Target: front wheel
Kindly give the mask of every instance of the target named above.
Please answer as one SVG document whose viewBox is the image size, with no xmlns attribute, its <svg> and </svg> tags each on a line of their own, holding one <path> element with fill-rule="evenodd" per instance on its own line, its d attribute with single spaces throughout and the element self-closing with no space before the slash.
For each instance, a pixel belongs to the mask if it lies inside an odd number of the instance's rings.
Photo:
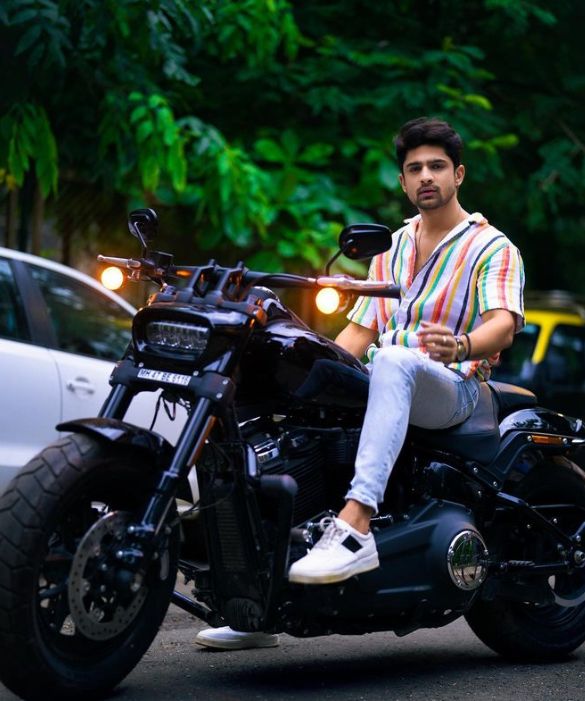
<svg viewBox="0 0 585 701">
<path fill-rule="evenodd" d="M 129 673 L 149 647 L 167 611 L 175 581 L 178 551 L 178 529 L 167 527 L 167 538 L 157 558 L 145 575 L 124 573 L 130 580 L 127 587 L 120 587 L 118 568 L 111 566 L 129 523 L 139 515 L 152 491 L 157 476 L 149 455 L 137 451 L 133 453 L 82 435 L 72 435 L 45 449 L 22 470 L 0 500 L 0 680 L 23 699 L 72 698 L 97 699 L 109 691 Z"/>
<path fill-rule="evenodd" d="M 467 621 L 474 633 L 488 646 L 503 656 L 514 661 L 548 661 L 564 658 L 585 642 L 585 570 L 576 567 L 573 572 L 548 578 L 544 583 L 551 588 L 555 603 L 540 605 L 527 602 L 498 599 L 491 601 L 478 600 L 466 615 Z M 546 504 L 573 505 L 580 507 L 569 512 L 559 512 L 558 523 L 565 533 L 573 533 L 583 520 L 585 512 L 585 473 L 568 460 L 561 463 L 546 463 L 536 468 L 520 482 L 516 494 L 532 505 Z M 542 561 L 558 559 L 557 544 L 544 534 L 524 529 L 517 524 L 516 528 L 511 527 L 505 534 L 507 546 L 502 554 L 504 558 Z"/>
</svg>

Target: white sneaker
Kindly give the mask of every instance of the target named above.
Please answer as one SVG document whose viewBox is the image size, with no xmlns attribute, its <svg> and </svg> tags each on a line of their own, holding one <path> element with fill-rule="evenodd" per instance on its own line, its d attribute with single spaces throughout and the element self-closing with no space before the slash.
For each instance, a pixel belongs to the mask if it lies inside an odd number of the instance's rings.
<svg viewBox="0 0 585 701">
<path fill-rule="evenodd" d="M 320 539 L 307 555 L 294 563 L 289 570 L 289 581 L 296 583 L 311 584 L 323 584 L 343 581 L 357 574 L 369 571 L 379 567 L 379 560 L 374 537 L 371 532 L 366 535 L 361 533 L 340 518 L 327 518 L 322 519 L 320 526 L 324 532 Z"/>
<path fill-rule="evenodd" d="M 243 649 L 275 647 L 279 645 L 279 636 L 276 634 L 269 634 L 261 632 L 244 632 L 234 630 L 228 626 L 205 629 L 199 632 L 195 639 L 195 643 L 205 647 L 223 650 L 236 650 Z"/>
</svg>

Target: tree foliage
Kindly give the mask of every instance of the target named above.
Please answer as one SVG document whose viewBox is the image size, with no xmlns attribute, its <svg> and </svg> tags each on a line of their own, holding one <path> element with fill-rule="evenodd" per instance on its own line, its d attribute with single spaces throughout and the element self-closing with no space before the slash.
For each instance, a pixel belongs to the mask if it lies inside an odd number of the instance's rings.
<svg viewBox="0 0 585 701">
<path fill-rule="evenodd" d="M 585 290 L 576 265 L 584 251 L 585 118 L 580 108 L 585 82 L 578 60 L 585 9 L 581 0 L 399 0 L 381 3 L 346 0 L 299 3 L 284 0 L 7 0 L 0 7 L 0 49 L 4 73 L 0 109 L 0 181 L 6 192 L 34 176 L 43 193 L 62 207 L 64 198 L 54 196 L 70 184 L 109 195 L 110 202 L 159 207 L 168 224 L 167 243 L 184 258 L 207 248 L 265 269 L 317 269 L 335 245 L 337 233 L 345 222 L 372 218 L 396 226 L 409 211 L 399 187 L 392 140 L 400 124 L 416 115 L 433 114 L 446 118 L 465 136 L 468 174 L 462 198 L 467 209 L 481 210 L 522 247 L 531 285 Z"/>
</svg>

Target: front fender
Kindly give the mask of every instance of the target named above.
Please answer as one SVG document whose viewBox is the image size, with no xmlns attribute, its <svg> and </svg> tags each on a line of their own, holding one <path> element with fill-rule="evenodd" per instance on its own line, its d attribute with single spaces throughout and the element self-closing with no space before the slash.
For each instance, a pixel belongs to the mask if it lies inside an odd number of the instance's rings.
<svg viewBox="0 0 585 701">
<path fill-rule="evenodd" d="M 164 437 L 152 431 L 117 419 L 94 417 L 63 422 L 56 427 L 58 431 L 84 434 L 89 435 L 110 443 L 121 445 L 144 451 L 154 457 L 155 464 L 159 469 L 164 470 L 170 462 L 173 454 L 174 448 Z M 177 497 L 189 503 L 197 503 L 199 494 L 195 471 L 192 470 L 187 480 L 183 480 L 179 486 Z"/>
<path fill-rule="evenodd" d="M 56 427 L 58 431 L 76 433 L 81 433 L 92 436 L 110 443 L 114 443 L 144 450 L 155 456 L 157 465 L 163 463 L 172 453 L 173 448 L 163 437 L 154 432 L 117 419 L 93 417 L 93 418 L 77 419 L 61 423 Z"/>
</svg>

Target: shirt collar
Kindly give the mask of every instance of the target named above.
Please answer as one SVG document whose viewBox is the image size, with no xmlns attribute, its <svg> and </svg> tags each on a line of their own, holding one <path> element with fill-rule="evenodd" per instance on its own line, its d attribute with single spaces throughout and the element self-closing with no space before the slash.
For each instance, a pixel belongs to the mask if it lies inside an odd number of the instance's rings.
<svg viewBox="0 0 585 701">
<path fill-rule="evenodd" d="M 465 228 L 474 224 L 487 224 L 488 222 L 486 218 L 479 212 L 474 212 L 467 217 L 466 220 L 462 221 L 447 234 L 441 243 L 446 241 L 459 233 Z M 420 213 L 412 217 L 404 219 L 404 223 L 406 224 L 406 231 L 410 238 L 414 238 L 414 234 L 417 225 L 421 218 Z"/>
</svg>

